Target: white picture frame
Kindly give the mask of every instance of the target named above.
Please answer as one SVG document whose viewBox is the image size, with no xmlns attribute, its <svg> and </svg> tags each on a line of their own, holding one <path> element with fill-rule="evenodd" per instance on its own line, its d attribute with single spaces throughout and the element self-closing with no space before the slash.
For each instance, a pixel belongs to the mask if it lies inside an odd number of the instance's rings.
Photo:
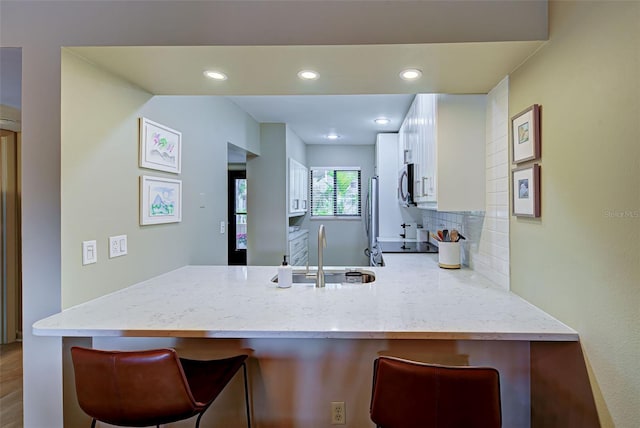
<svg viewBox="0 0 640 428">
<path fill-rule="evenodd" d="M 150 225 L 157 224 L 181 222 L 182 216 L 182 181 L 180 180 L 150 176 L 140 176 L 140 225 Z"/>
<path fill-rule="evenodd" d="M 179 174 L 181 170 L 182 133 L 146 118 L 141 117 L 139 127 L 140 134 L 139 153 L 139 167 Z"/>
</svg>

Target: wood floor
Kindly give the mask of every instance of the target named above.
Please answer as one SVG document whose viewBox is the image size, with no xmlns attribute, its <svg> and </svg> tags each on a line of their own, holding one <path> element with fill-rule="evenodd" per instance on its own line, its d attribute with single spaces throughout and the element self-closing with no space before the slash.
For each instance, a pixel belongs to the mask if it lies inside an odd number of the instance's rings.
<svg viewBox="0 0 640 428">
<path fill-rule="evenodd" d="M 15 342 L 10 344 L 0 345 L 0 428 L 21 428 L 23 425 L 23 388 L 22 384 L 23 380 L 22 363 L 22 342 Z"/>
</svg>

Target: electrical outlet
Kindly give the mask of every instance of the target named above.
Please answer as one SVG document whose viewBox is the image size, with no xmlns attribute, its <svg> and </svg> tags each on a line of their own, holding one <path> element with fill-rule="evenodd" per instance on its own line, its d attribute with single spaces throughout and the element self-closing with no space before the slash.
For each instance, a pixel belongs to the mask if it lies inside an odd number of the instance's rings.
<svg viewBox="0 0 640 428">
<path fill-rule="evenodd" d="M 331 425 L 345 425 L 346 423 L 345 402 L 331 402 Z"/>
<path fill-rule="evenodd" d="M 120 235 L 118 236 L 109 237 L 109 257 L 112 258 L 122 256 L 127 254 L 127 235 Z"/>
</svg>

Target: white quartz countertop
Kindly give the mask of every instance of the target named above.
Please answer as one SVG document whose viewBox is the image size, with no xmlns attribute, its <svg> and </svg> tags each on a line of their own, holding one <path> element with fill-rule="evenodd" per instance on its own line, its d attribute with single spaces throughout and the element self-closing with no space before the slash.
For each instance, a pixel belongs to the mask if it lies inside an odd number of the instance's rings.
<svg viewBox="0 0 640 428">
<path fill-rule="evenodd" d="M 470 269 L 446 270 L 437 267 L 435 254 L 385 254 L 386 267 L 362 268 L 376 273 L 376 281 L 372 283 L 347 285 L 331 284 L 319 289 L 310 284 L 295 284 L 289 289 L 280 289 L 270 280 L 277 274 L 277 266 L 186 266 L 68 309 L 33 324 L 34 335 L 87 337 L 96 336 L 256 338 L 447 339 L 553 341 L 578 341 L 578 333 L 516 295 L 501 289 Z"/>
</svg>

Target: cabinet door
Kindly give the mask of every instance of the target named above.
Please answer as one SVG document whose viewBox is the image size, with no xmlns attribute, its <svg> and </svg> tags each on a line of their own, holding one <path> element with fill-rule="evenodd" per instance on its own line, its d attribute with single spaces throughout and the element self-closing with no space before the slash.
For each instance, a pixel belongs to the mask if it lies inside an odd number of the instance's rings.
<svg viewBox="0 0 640 428">
<path fill-rule="evenodd" d="M 298 172 L 297 163 L 294 159 L 290 159 L 289 164 L 289 214 L 296 214 L 299 210 L 298 187 L 298 181 L 297 176 Z"/>
<path fill-rule="evenodd" d="M 300 165 L 299 186 L 300 206 L 301 212 L 307 212 L 309 204 L 308 203 L 308 169 L 304 165 Z"/>
<path fill-rule="evenodd" d="M 399 131 L 399 157 L 398 170 L 402 169 L 403 166 L 407 163 L 411 163 L 411 155 L 409 133 L 409 122 L 406 117 Z"/>
<path fill-rule="evenodd" d="M 414 183 L 413 187 L 414 191 L 414 201 L 418 203 L 422 202 L 424 198 L 423 182 L 422 178 L 425 174 L 424 155 L 425 149 L 424 145 L 425 135 L 424 136 L 425 128 L 424 124 L 427 119 L 424 115 L 424 96 L 420 94 L 415 97 L 411 121 L 412 125 L 413 146 L 412 150 L 414 154 Z"/>
<path fill-rule="evenodd" d="M 303 212 L 303 206 L 302 177 L 302 167 L 299 163 L 296 166 L 296 198 L 298 206 L 298 212 Z"/>
<path fill-rule="evenodd" d="M 396 171 L 400 171 L 404 164 L 404 144 L 405 134 L 404 121 L 398 132 L 397 156 L 397 162 Z"/>
<path fill-rule="evenodd" d="M 308 211 L 308 192 L 307 188 L 308 184 L 308 171 L 306 167 L 293 159 L 289 159 L 289 215 L 301 215 Z"/>
<path fill-rule="evenodd" d="M 421 143 L 423 147 L 422 158 L 422 171 L 420 177 L 420 186 L 423 202 L 435 202 L 437 198 L 436 192 L 437 166 L 436 158 L 437 154 L 437 111 L 436 106 L 437 99 L 436 95 L 431 94 L 422 98 L 422 113 L 424 118 L 423 122 L 422 139 Z"/>
<path fill-rule="evenodd" d="M 435 120 L 434 115 L 435 95 L 429 94 L 417 94 L 403 122 L 400 132 L 401 155 L 407 163 L 413 163 L 414 167 L 413 200 L 418 203 L 426 202 L 430 196 L 433 188 L 432 182 L 434 174 L 431 152 L 434 148 L 435 138 Z"/>
</svg>

